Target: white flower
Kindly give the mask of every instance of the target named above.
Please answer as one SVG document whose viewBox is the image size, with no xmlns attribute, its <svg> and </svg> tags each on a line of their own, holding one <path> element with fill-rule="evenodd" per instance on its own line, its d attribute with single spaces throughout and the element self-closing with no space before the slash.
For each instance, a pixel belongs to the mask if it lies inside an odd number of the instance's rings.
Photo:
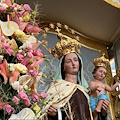
<svg viewBox="0 0 120 120">
<path fill-rule="evenodd" d="M 36 37 L 32 35 L 30 37 L 29 35 L 28 42 L 31 43 L 36 43 L 37 41 Z"/>
<path fill-rule="evenodd" d="M 18 29 L 16 30 L 15 30 L 14 34 L 18 37 L 22 37 L 26 35 L 22 30 Z"/>
<path fill-rule="evenodd" d="M 7 4 L 3 3 L 0 2 L 0 6 L 8 8 L 7 7 L 9 6 Z"/>
<path fill-rule="evenodd" d="M 13 63 L 9 63 L 11 64 L 7 64 L 9 65 L 7 66 L 9 71 L 11 72 L 15 70 L 15 65 Z"/>
<path fill-rule="evenodd" d="M 15 81 L 14 83 L 11 83 L 13 89 L 18 91 L 19 89 L 19 81 Z"/>
<path fill-rule="evenodd" d="M 3 55 L 0 55 L 0 61 L 4 60 L 3 59 Z"/>
<path fill-rule="evenodd" d="M 29 43 L 27 40 L 25 43 L 23 43 L 22 47 L 24 51 L 27 47 L 27 43 L 28 45 Z"/>
<path fill-rule="evenodd" d="M 23 73 L 27 73 L 27 69 L 25 65 L 23 65 L 20 63 L 16 64 L 15 63 L 15 67 L 19 72 L 25 74 Z"/>
</svg>

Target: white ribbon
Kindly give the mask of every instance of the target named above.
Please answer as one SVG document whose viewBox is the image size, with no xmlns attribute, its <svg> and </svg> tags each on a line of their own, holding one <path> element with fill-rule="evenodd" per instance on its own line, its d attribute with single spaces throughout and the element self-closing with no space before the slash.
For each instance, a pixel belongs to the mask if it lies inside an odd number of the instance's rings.
<svg viewBox="0 0 120 120">
<path fill-rule="evenodd" d="M 57 106 L 58 112 L 58 120 L 62 120 L 62 113 L 59 106 Z"/>
</svg>

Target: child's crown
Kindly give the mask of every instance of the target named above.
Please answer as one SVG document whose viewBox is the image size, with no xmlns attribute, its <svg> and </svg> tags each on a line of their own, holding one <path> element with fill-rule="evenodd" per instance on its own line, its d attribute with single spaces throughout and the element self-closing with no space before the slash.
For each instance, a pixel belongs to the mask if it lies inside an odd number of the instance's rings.
<svg viewBox="0 0 120 120">
<path fill-rule="evenodd" d="M 110 64 L 108 59 L 105 58 L 105 54 L 104 52 L 100 58 L 98 58 L 94 59 L 93 64 L 96 66 L 101 66 L 106 68 L 109 64 Z"/>
</svg>

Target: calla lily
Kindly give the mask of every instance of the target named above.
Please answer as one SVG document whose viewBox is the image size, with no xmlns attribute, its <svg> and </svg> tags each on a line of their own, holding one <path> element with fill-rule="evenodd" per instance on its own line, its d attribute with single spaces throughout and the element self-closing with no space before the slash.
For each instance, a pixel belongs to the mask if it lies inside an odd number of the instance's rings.
<svg viewBox="0 0 120 120">
<path fill-rule="evenodd" d="M 9 21 L 9 28 L 8 26 L 8 22 L 1 22 L 3 21 L 0 22 L 2 31 L 4 35 L 9 36 L 13 35 L 13 34 L 17 28 L 18 30 L 19 28 L 18 24 L 13 21 Z"/>
<path fill-rule="evenodd" d="M 24 31 L 24 32 L 28 33 L 32 33 L 37 34 L 41 31 L 41 28 L 35 25 L 28 24 Z"/>
<path fill-rule="evenodd" d="M 3 109 L 5 105 L 9 104 L 9 102 L 1 102 L 0 100 L 0 110 L 2 110 Z"/>
<path fill-rule="evenodd" d="M 37 49 L 42 42 L 37 42 L 39 43 L 31 43 L 32 45 L 32 50 L 33 50 Z"/>
<path fill-rule="evenodd" d="M 32 58 L 26 58 L 22 61 L 20 62 L 27 67 L 29 71 L 32 67 L 35 67 L 42 63 L 44 60 L 44 58 L 41 58 L 38 56 L 33 56 L 33 63 L 31 65 L 30 60 Z M 36 59 L 40 58 L 39 60 Z"/>
<path fill-rule="evenodd" d="M 11 0 L 6 0 L 1 3 L 4 3 L 9 6 L 11 6 L 12 5 Z"/>
<path fill-rule="evenodd" d="M 18 70 L 17 70 L 10 72 L 10 83 L 14 83 L 12 82 L 17 81 L 18 77 L 20 73 L 19 74 Z"/>
<path fill-rule="evenodd" d="M 5 81 L 4 82 L 6 83 L 8 78 L 7 77 L 8 72 L 7 67 L 7 61 L 5 59 L 4 62 L 0 64 L 0 72 L 3 76 Z"/>
<path fill-rule="evenodd" d="M 39 57 L 38 56 L 34 56 L 33 61 L 34 62 L 27 67 L 29 71 L 31 68 L 32 68 L 37 66 L 41 64 L 44 60 L 44 58 L 39 58 L 41 59 L 37 60 Z"/>
<path fill-rule="evenodd" d="M 19 29 L 23 31 L 27 25 L 29 23 L 25 22 L 20 22 L 19 27 Z"/>
<path fill-rule="evenodd" d="M 4 61 L 1 65 L 0 63 L 0 72 L 3 76 L 5 81 L 3 82 L 6 84 L 9 76 L 10 82 L 10 83 L 16 81 L 18 77 L 19 73 L 17 70 L 16 70 L 12 72 L 8 73 L 7 65 L 7 61 L 5 59 Z"/>
<path fill-rule="evenodd" d="M 16 42 L 13 38 L 11 41 L 8 41 L 12 43 L 11 44 L 9 47 L 11 49 L 15 51 L 19 50 L 18 49 L 18 47 Z"/>
</svg>

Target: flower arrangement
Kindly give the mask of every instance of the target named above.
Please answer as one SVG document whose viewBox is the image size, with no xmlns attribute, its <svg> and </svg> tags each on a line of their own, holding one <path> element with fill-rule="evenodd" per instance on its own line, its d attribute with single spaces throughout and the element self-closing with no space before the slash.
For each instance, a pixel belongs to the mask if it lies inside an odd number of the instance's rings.
<svg viewBox="0 0 120 120">
<path fill-rule="evenodd" d="M 33 11 L 28 4 L 20 5 L 16 3 L 13 2 L 13 0 L 2 0 L 0 3 L 0 119 L 4 120 L 9 119 L 15 119 L 19 118 L 19 119 L 38 118 L 42 115 L 42 111 L 41 111 L 43 106 L 46 105 L 47 101 L 45 101 L 46 95 L 43 91 L 39 95 L 37 92 L 37 84 L 40 79 L 42 75 L 42 73 L 39 69 L 39 64 L 41 64 L 42 63 L 44 59 L 44 55 L 42 51 L 38 49 L 39 45 L 43 42 L 38 41 L 35 37 L 41 30 L 41 29 L 37 24 L 35 20 L 35 19 L 37 15 L 37 11 Z"/>
</svg>

